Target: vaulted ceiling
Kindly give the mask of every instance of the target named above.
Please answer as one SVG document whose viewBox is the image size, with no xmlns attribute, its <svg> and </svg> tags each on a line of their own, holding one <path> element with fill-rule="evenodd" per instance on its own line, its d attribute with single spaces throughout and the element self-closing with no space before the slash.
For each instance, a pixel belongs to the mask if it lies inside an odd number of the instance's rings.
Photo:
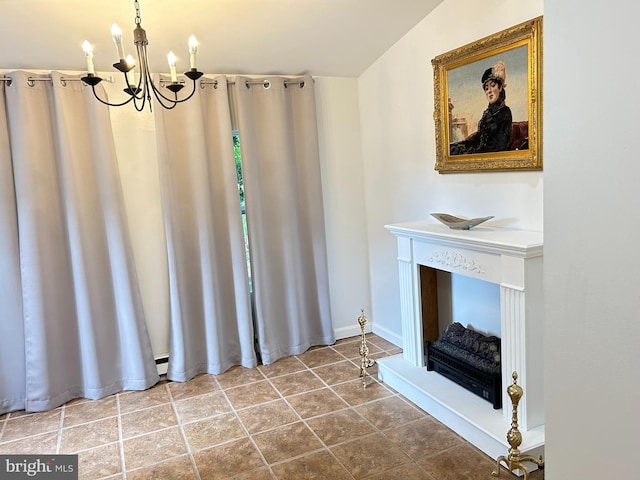
<svg viewBox="0 0 640 480">
<path fill-rule="evenodd" d="M 434 9 L 443 0 L 139 0 L 143 28 L 147 31 L 151 68 L 156 72 L 167 72 L 166 54 L 171 50 L 178 56 L 178 71 L 188 69 L 187 39 L 193 32 L 200 43 L 197 62 L 200 70 L 210 74 L 277 74 L 357 77 L 390 47 Z M 116 22 L 122 28 L 126 51 L 133 54 L 132 33 L 134 27 L 135 11 L 133 0 L 0 0 L 0 69 L 71 70 L 85 70 L 86 66 L 81 46 L 85 38 L 94 45 L 94 60 L 97 71 L 109 71 L 117 56 L 110 34 L 111 23 Z"/>
</svg>

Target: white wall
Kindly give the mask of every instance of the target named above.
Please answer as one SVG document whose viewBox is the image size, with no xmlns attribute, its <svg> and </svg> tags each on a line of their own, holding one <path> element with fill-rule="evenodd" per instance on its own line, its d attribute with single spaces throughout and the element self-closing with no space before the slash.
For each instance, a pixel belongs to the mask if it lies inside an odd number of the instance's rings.
<svg viewBox="0 0 640 480">
<path fill-rule="evenodd" d="M 122 182 L 125 204 L 132 241 L 137 275 L 153 351 L 156 357 L 167 356 L 169 349 L 169 312 L 168 271 L 165 235 L 161 202 L 155 132 L 154 115 L 147 110 L 138 112 L 130 106 L 111 109 L 112 125 Z M 109 85 L 108 90 L 112 101 L 117 101 L 125 94 L 118 89 L 121 85 Z"/>
<path fill-rule="evenodd" d="M 640 391 L 638 365 L 640 334 L 640 256 L 638 252 L 640 195 L 638 185 L 640 164 L 635 140 L 638 136 L 636 119 L 640 98 L 638 83 L 640 50 L 637 29 L 640 6 L 635 0 L 595 1 L 552 0 L 545 3 L 544 104 L 545 154 L 544 264 L 545 274 L 545 383 L 547 480 L 639 479 L 638 444 Z"/>
<path fill-rule="evenodd" d="M 368 315 L 371 303 L 370 296 L 364 205 L 361 143 L 356 79 L 317 77 L 315 81 L 325 215 L 327 232 L 331 310 L 336 336 L 340 338 L 360 334 L 360 328 L 357 319 L 362 307 Z M 169 346 L 169 315 L 167 265 L 155 139 L 155 127 L 152 114 L 147 111 L 137 112 L 131 107 L 111 109 L 112 121 L 140 288 L 154 353 L 157 357 L 167 355 Z M 121 85 L 105 85 L 113 101 L 122 97 Z"/>
<path fill-rule="evenodd" d="M 359 78 L 360 110 L 363 145 L 366 217 L 369 245 L 374 331 L 397 344 L 401 345 L 400 310 L 395 237 L 384 229 L 385 224 L 429 218 L 430 212 L 445 212 L 470 217 L 495 215 L 490 224 L 542 231 L 542 172 L 514 172 L 441 175 L 435 171 L 435 143 L 433 73 L 431 60 L 438 55 L 542 14 L 542 0 L 491 0 L 480 2 L 473 0 L 446 0 L 391 48 Z"/>
<path fill-rule="evenodd" d="M 364 190 L 357 80 L 352 78 L 316 77 L 315 82 L 323 187 L 330 279 L 331 311 L 337 339 L 360 334 L 360 327 L 357 321 L 361 307 L 370 321 L 366 330 L 371 331 L 371 308 L 366 225 L 364 214 Z"/>
<path fill-rule="evenodd" d="M 638 221 L 640 164 L 635 144 L 637 107 L 640 103 L 637 60 L 640 50 L 636 32 L 640 6 L 635 0 L 619 0 L 615 2 L 559 0 L 545 2 L 518 0 L 446 0 L 359 78 L 366 202 L 372 284 L 374 331 L 400 339 L 398 288 L 394 238 L 383 229 L 383 224 L 427 217 L 429 212 L 439 210 L 471 216 L 490 215 L 514 220 L 513 227 L 544 230 L 545 356 L 546 480 L 582 480 L 638 478 L 637 439 L 640 423 L 636 412 L 640 399 L 637 365 L 640 330 L 640 256 L 637 252 L 640 225 Z M 442 176 L 432 171 L 435 156 L 431 59 L 439 54 L 544 13 L 544 118 L 543 173 L 494 173 Z M 542 176 L 545 184 L 543 210 Z"/>
</svg>

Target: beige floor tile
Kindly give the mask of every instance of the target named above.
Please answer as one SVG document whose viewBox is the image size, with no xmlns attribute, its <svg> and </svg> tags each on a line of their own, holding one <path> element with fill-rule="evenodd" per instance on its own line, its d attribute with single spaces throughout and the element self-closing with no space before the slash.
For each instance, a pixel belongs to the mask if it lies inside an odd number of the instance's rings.
<svg viewBox="0 0 640 480">
<path fill-rule="evenodd" d="M 376 434 L 345 443 L 330 448 L 338 459 L 349 471 L 356 479 L 361 479 L 379 472 L 388 470 L 410 462 L 410 458 L 381 434 Z"/>
<path fill-rule="evenodd" d="M 350 405 L 354 406 L 373 401 L 379 399 L 392 396 L 393 394 L 387 387 L 368 376 L 366 388 L 363 388 L 362 379 L 355 380 L 334 386 L 331 388 Z"/>
<path fill-rule="evenodd" d="M 313 371 L 325 382 L 329 385 L 333 385 L 353 380 L 359 378 L 360 368 L 350 361 L 344 361 L 324 366 L 314 368 Z"/>
<path fill-rule="evenodd" d="M 415 463 L 408 463 L 382 473 L 377 474 L 367 478 L 367 480 L 437 480 Z"/>
<path fill-rule="evenodd" d="M 155 432 L 123 441 L 124 448 L 125 464 L 127 470 L 133 470 L 145 466 L 154 464 L 170 458 L 186 454 L 186 448 L 178 427 L 172 427 L 172 428 Z"/>
<path fill-rule="evenodd" d="M 281 397 L 277 390 L 267 381 L 261 381 L 242 386 L 231 388 L 225 391 L 228 398 L 234 408 L 239 409 L 245 408 L 272 401 L 281 398 Z"/>
<path fill-rule="evenodd" d="M 341 398 L 328 388 L 323 389 L 314 391 L 294 396 L 288 397 L 287 400 L 296 411 L 302 418 L 309 418 L 349 407 Z"/>
<path fill-rule="evenodd" d="M 406 453 L 414 460 L 424 456 L 430 456 L 457 445 L 463 444 L 464 440 L 452 431 L 439 422 L 429 417 L 426 417 L 398 427 L 394 427 L 384 431 L 386 437 Z"/>
<path fill-rule="evenodd" d="M 491 473 L 494 469 L 495 463 L 490 459 L 468 444 L 462 444 L 428 457 L 423 457 L 415 462 L 437 480 L 485 480 L 497 477 L 492 477 Z"/>
<path fill-rule="evenodd" d="M 361 357 L 360 351 L 361 343 L 362 342 L 358 341 L 333 346 L 332 348 L 344 356 L 348 359 L 359 362 Z M 374 345 L 367 342 L 367 347 L 369 351 L 369 357 L 377 353 L 380 354 L 384 354 L 384 351 Z"/>
<path fill-rule="evenodd" d="M 299 417 L 293 409 L 283 400 L 274 401 L 238 411 L 238 415 L 250 434 L 258 433 L 287 424 L 297 422 Z"/>
<path fill-rule="evenodd" d="M 340 339 L 336 340 L 336 342 L 331 346 L 333 347 L 341 345 L 347 343 L 352 343 L 359 342 L 360 340 L 360 335 L 356 336 L 354 336 Z"/>
<path fill-rule="evenodd" d="M 196 480 L 197 478 L 194 468 L 188 456 L 184 455 L 153 465 L 136 470 L 128 471 L 126 476 L 128 480 Z"/>
<path fill-rule="evenodd" d="M 39 434 L 56 431 L 59 429 L 62 410 L 59 408 L 54 410 L 32 414 L 19 416 L 14 418 L 11 416 L 6 422 L 0 441 L 5 442 Z"/>
<path fill-rule="evenodd" d="M 425 417 L 426 413 L 418 409 L 398 396 L 394 396 L 374 401 L 360 406 L 356 408 L 357 411 L 379 429 L 381 430 L 405 424 Z"/>
<path fill-rule="evenodd" d="M 231 407 L 224 393 L 220 391 L 216 391 L 207 394 L 185 398 L 175 402 L 175 406 L 178 413 L 179 418 L 182 423 L 186 423 L 230 412 Z"/>
<path fill-rule="evenodd" d="M 367 369 L 365 389 L 359 376 L 360 336 L 338 341 L 333 347 L 313 347 L 302 355 L 283 358 L 272 364 L 251 369 L 235 367 L 220 375 L 199 375 L 187 382 L 162 382 L 145 391 L 120 393 L 101 400 L 76 399 L 55 410 L 34 414 L 21 411 L 0 415 L 0 454 L 78 453 L 82 480 L 142 480 L 146 479 L 171 480 L 267 480 L 342 479 L 391 480 L 488 480 L 496 462 L 377 379 L 377 363 Z M 366 334 L 371 360 L 403 351 L 375 334 Z M 530 474 L 530 480 L 544 480 L 544 469 Z M 502 468 L 500 478 L 515 480 L 519 478 Z"/>
<path fill-rule="evenodd" d="M 222 374 L 216 376 L 215 378 L 223 389 L 225 389 L 264 380 L 265 378 L 258 368 L 251 369 L 238 366 L 234 366 Z"/>
<path fill-rule="evenodd" d="M 83 451 L 78 457 L 78 478 L 84 480 L 88 480 L 101 479 L 118 473 L 122 471 L 122 464 L 119 444 L 113 443 L 89 450 Z"/>
<path fill-rule="evenodd" d="M 274 473 L 279 480 L 311 480 L 320 479 L 343 480 L 349 480 L 352 478 L 344 467 L 327 451 L 321 451 L 304 456 L 287 462 L 281 463 L 272 467 Z"/>
<path fill-rule="evenodd" d="M 265 467 L 233 477 L 234 480 L 272 480 L 273 478 L 268 468 Z"/>
<path fill-rule="evenodd" d="M 280 393 L 282 396 L 290 396 L 325 387 L 325 384 L 315 375 L 311 371 L 308 370 L 304 371 L 277 377 L 271 379 L 271 382 Z"/>
<path fill-rule="evenodd" d="M 386 340 L 381 337 L 374 335 L 366 337 L 367 343 L 375 346 L 383 350 L 388 351 L 393 351 L 398 349 L 398 347 L 392 343 Z"/>
<path fill-rule="evenodd" d="M 25 410 L 18 410 L 20 411 L 15 411 L 11 412 L 8 414 L 8 418 L 16 418 L 22 416 L 29 415 L 33 414 L 32 413 L 24 411 Z M 72 400 L 73 403 L 76 400 Z"/>
<path fill-rule="evenodd" d="M 119 441 L 118 424 L 117 417 L 112 417 L 63 429 L 61 430 L 60 454 L 69 454 Z"/>
<path fill-rule="evenodd" d="M 191 451 L 197 451 L 231 441 L 246 437 L 246 433 L 234 413 L 228 413 L 184 425 L 183 428 L 187 442 Z"/>
<path fill-rule="evenodd" d="M 351 409 L 347 409 L 307 420 L 308 425 L 328 447 L 336 444 L 350 441 L 363 436 L 375 433 L 375 429 L 371 425 L 371 424 L 355 411 Z"/>
<path fill-rule="evenodd" d="M 294 356 L 282 358 L 271 364 L 258 366 L 258 368 L 267 378 L 271 378 L 296 372 L 306 370 L 306 365 Z"/>
<path fill-rule="evenodd" d="M 0 442 L 0 454 L 41 454 L 50 453 L 55 454 L 57 450 L 58 432 L 51 432 L 43 434 L 36 435 L 7 442 Z"/>
<path fill-rule="evenodd" d="M 262 433 L 253 436 L 256 444 L 269 464 L 279 462 L 309 452 L 319 449 L 323 447 L 320 442 L 304 423 L 300 422 L 294 424 L 288 425 Z"/>
<path fill-rule="evenodd" d="M 218 391 L 220 388 L 213 375 L 205 374 L 200 374 L 185 382 L 168 382 L 167 385 L 174 401 L 209 393 L 211 392 Z"/>
<path fill-rule="evenodd" d="M 120 409 L 120 413 L 123 414 L 168 403 L 170 402 L 170 399 L 166 389 L 166 382 L 164 382 L 144 391 L 135 391 L 125 392 L 118 394 Z"/>
<path fill-rule="evenodd" d="M 378 379 L 378 369 L 377 358 L 383 358 L 387 355 L 384 354 L 377 356 L 375 354 L 369 356 L 369 365 L 365 367 L 365 368 L 367 375 L 372 377 L 376 379 Z M 360 365 L 358 363 L 358 369 L 360 369 Z"/>
<path fill-rule="evenodd" d="M 216 447 L 199 451 L 193 455 L 201 480 L 220 480 L 265 467 L 265 465 L 259 453 L 252 444 L 249 439 L 243 439 Z M 251 479 L 250 475 L 242 478 Z M 261 478 L 256 475 L 256 479 Z"/>
<path fill-rule="evenodd" d="M 69 427 L 83 423 L 90 422 L 100 419 L 111 417 L 115 417 L 118 413 L 117 408 L 117 396 L 113 395 L 96 401 L 83 399 L 84 401 L 65 404 L 63 424 L 64 427 Z"/>
<path fill-rule="evenodd" d="M 313 350 L 309 350 L 303 354 L 298 356 L 301 361 L 310 368 L 312 368 L 338 362 L 345 360 L 346 358 L 328 346 Z"/>
<path fill-rule="evenodd" d="M 68 401 L 65 405 L 66 407 L 79 404 L 81 403 L 90 402 L 101 401 L 99 400 L 93 400 L 81 397 L 79 397 Z"/>
<path fill-rule="evenodd" d="M 121 416 L 122 434 L 123 439 L 125 439 L 172 427 L 177 425 L 177 420 L 172 405 L 167 403 L 162 405 L 132 412 Z"/>
</svg>

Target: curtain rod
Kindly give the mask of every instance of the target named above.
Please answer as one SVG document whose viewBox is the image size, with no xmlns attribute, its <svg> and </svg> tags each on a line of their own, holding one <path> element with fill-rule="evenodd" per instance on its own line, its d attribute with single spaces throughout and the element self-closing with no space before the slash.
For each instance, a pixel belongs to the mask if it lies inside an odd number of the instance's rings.
<svg viewBox="0 0 640 480">
<path fill-rule="evenodd" d="M 28 79 L 30 85 L 36 81 L 52 81 L 52 76 L 34 77 L 29 76 Z M 268 88 L 271 83 L 267 80 L 257 80 L 251 81 L 245 81 L 245 84 L 261 84 Z M 82 79 L 78 77 L 61 77 L 60 79 L 63 84 L 67 81 L 79 81 Z M 208 85 L 217 85 L 218 80 L 215 80 L 208 82 L 201 80 L 201 86 Z M 292 81 L 284 81 L 285 85 L 293 84 L 304 85 L 304 81 Z M 6 82 L 10 85 L 12 81 L 12 78 L 3 76 L 0 78 L 0 82 Z M 112 75 L 104 79 L 104 80 L 110 83 L 116 83 Z M 227 80 L 227 85 L 235 85 L 235 80 Z M 165 82 L 163 79 L 161 83 Z"/>
<path fill-rule="evenodd" d="M 32 86 L 34 82 L 39 81 L 52 81 L 52 76 L 33 77 L 29 76 L 27 80 L 30 86 Z M 78 77 L 61 77 L 60 80 L 64 87 L 66 81 L 79 81 L 82 79 Z M 0 78 L 0 82 L 6 82 L 10 85 L 13 79 L 9 77 L 2 76 Z M 104 80 L 110 83 L 115 83 L 113 76 L 106 77 Z"/>
</svg>

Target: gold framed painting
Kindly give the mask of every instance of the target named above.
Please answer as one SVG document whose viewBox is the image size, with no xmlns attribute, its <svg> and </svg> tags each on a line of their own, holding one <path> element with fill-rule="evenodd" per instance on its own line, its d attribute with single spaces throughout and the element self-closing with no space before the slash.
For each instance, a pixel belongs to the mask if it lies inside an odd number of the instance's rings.
<svg viewBox="0 0 640 480">
<path fill-rule="evenodd" d="M 432 61 L 434 76 L 434 110 L 436 150 L 435 170 L 445 173 L 484 172 L 542 169 L 542 17 L 538 17 L 436 57 Z"/>
</svg>

